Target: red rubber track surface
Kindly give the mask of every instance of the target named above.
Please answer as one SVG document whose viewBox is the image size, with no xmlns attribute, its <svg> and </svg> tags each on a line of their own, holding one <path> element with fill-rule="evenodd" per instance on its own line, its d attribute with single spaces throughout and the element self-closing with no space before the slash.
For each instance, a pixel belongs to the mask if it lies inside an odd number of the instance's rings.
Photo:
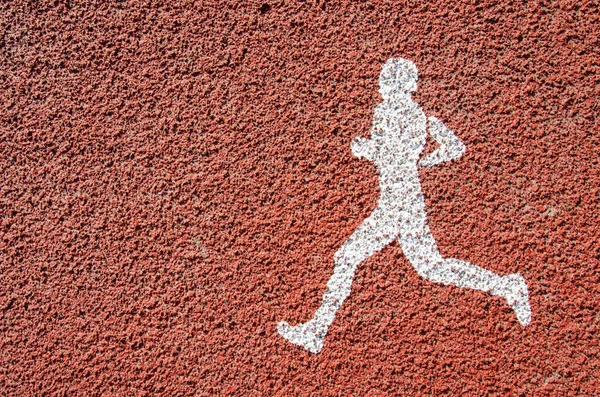
<svg viewBox="0 0 600 397">
<path fill-rule="evenodd" d="M 73 1 L 8 1 L 0 4 L 0 394 L 12 396 L 71 395 L 75 396 L 346 395 L 474 395 L 592 396 L 600 389 L 600 252 L 599 167 L 600 25 L 597 1 L 348 2 L 166 2 L 108 1 L 96 3 Z M 369 136 L 379 71 L 389 56 L 413 59 L 421 75 L 415 98 L 427 114 L 439 117 L 465 142 L 468 151 L 457 161 L 420 171 L 431 227 L 443 255 L 464 259 L 500 274 L 521 272 L 529 284 L 534 321 L 523 329 L 502 299 L 484 293 L 431 283 L 418 277 L 396 242 L 359 266 L 351 294 L 337 316 L 318 356 L 288 343 L 276 333 L 277 321 L 302 322 L 313 316 L 333 267 L 333 254 L 378 203 L 377 171 L 371 163 L 351 156 L 350 141 L 359 136 Z"/>
</svg>

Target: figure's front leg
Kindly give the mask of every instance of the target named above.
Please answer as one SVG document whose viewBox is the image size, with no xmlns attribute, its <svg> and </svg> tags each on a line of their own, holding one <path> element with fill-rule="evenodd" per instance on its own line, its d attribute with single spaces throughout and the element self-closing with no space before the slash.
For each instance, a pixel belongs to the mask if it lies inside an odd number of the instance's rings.
<svg viewBox="0 0 600 397">
<path fill-rule="evenodd" d="M 353 279 L 358 265 L 382 249 L 396 238 L 396 226 L 394 218 L 386 211 L 376 208 L 372 214 L 365 220 L 335 254 L 334 259 L 335 267 L 332 275 L 327 283 L 327 289 L 323 295 L 322 303 L 315 313 L 312 319 L 307 322 L 292 326 L 283 321 L 278 324 L 278 330 L 279 334 L 294 344 L 301 346 L 313 353 L 319 353 L 323 346 L 325 336 L 334 319 L 337 312 L 350 293 Z"/>
<path fill-rule="evenodd" d="M 369 160 L 373 160 L 375 150 L 373 141 L 365 138 L 360 137 L 356 139 L 351 143 L 351 148 L 352 152 L 356 157 L 361 158 L 365 158 Z"/>
</svg>

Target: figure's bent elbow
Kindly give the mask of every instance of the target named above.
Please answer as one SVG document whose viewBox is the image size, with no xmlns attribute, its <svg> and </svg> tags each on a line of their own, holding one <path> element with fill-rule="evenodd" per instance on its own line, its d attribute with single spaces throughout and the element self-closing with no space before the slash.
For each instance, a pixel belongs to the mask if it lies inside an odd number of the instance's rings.
<svg viewBox="0 0 600 397">
<path fill-rule="evenodd" d="M 458 140 L 456 146 L 457 154 L 457 158 L 462 156 L 465 152 L 466 151 L 466 147 L 462 141 L 460 140 Z"/>
<path fill-rule="evenodd" d="M 467 149 L 467 148 L 463 142 L 459 139 L 457 139 L 457 141 L 455 145 L 455 157 L 453 158 L 458 158 L 462 156 L 465 152 Z"/>
</svg>

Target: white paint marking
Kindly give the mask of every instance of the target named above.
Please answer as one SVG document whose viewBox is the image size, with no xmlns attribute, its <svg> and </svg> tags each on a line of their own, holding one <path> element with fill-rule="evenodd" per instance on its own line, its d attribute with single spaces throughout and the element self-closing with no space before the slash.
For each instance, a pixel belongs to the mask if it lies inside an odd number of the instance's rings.
<svg viewBox="0 0 600 397">
<path fill-rule="evenodd" d="M 484 291 L 505 298 L 514 311 L 519 322 L 525 327 L 532 320 L 527 286 L 521 274 L 499 275 L 462 260 L 442 257 L 427 224 L 425 206 L 418 173 L 418 166 L 427 167 L 458 158 L 465 152 L 465 145 L 441 121 L 434 117 L 427 118 L 417 103 L 412 100 L 411 94 L 417 87 L 417 69 L 413 62 L 400 58 L 387 60 L 378 79 L 383 100 L 375 109 L 371 139 L 359 138 L 352 143 L 351 150 L 354 155 L 374 162 L 379 170 L 380 194 L 378 206 L 334 255 L 335 268 L 323 297 L 322 303 L 311 320 L 293 327 L 286 322 L 280 322 L 277 327 L 280 334 L 294 344 L 302 346 L 313 353 L 321 352 L 325 336 L 339 308 L 350 293 L 352 281 L 358 265 L 397 238 L 406 256 L 419 275 L 430 281 Z M 439 147 L 425 158 L 419 159 L 426 142 L 427 131 L 439 143 Z"/>
</svg>

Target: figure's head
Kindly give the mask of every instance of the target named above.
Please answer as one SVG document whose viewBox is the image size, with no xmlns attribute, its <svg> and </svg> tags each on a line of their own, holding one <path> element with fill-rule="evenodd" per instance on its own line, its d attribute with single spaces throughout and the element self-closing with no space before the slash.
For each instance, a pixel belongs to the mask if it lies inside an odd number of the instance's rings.
<svg viewBox="0 0 600 397">
<path fill-rule="evenodd" d="M 384 98 L 397 94 L 409 93 L 417 89 L 418 72 L 416 66 L 412 61 L 402 58 L 390 58 L 384 65 L 380 74 L 379 81 L 380 88 L 379 91 Z"/>
</svg>

